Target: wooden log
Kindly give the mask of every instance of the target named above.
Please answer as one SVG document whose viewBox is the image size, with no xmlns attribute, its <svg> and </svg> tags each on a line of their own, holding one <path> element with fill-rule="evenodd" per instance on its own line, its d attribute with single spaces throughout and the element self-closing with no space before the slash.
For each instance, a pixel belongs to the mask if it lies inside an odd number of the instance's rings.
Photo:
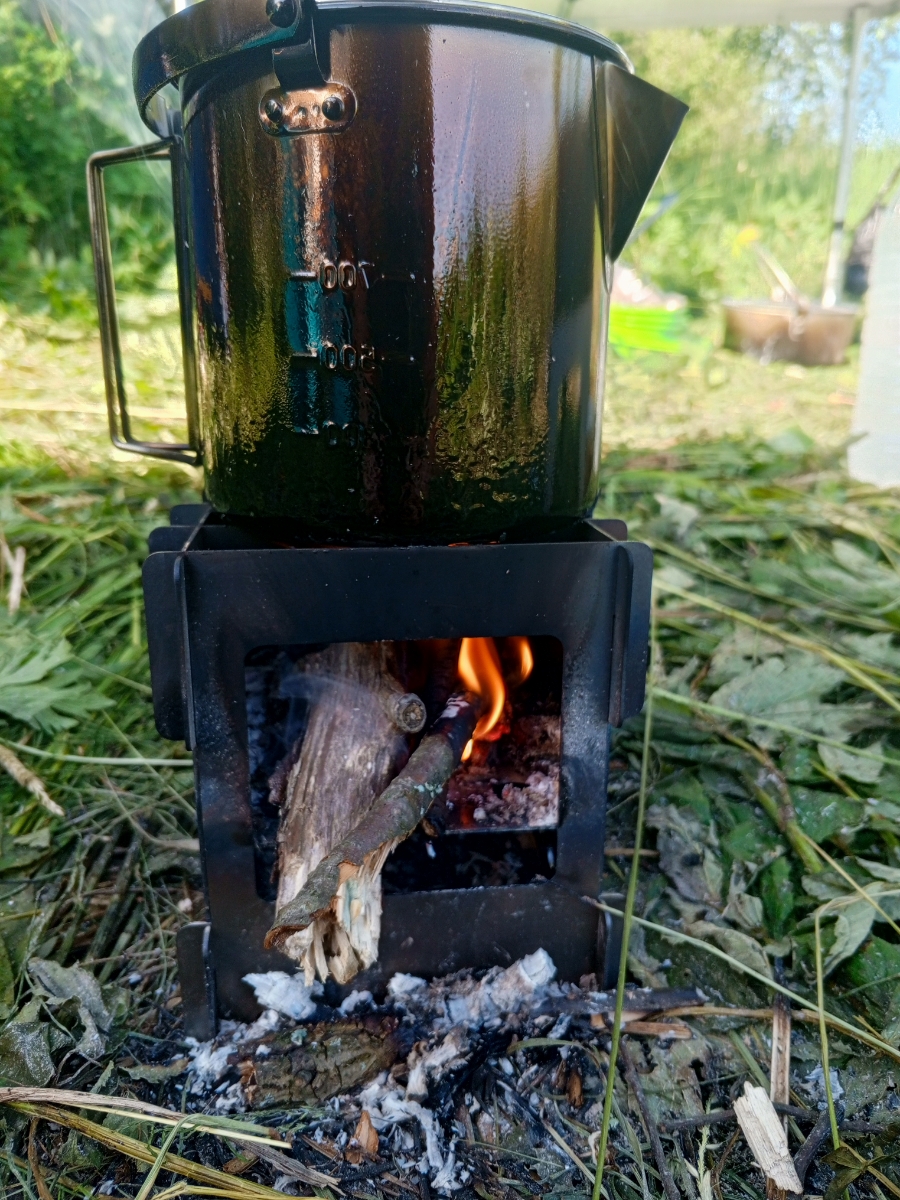
<svg viewBox="0 0 900 1200">
<path fill-rule="evenodd" d="M 444 711 L 401 771 L 359 821 L 314 868 L 297 892 L 277 909 L 275 922 L 266 939 L 266 948 L 278 948 L 303 963 L 308 978 L 330 974 L 343 983 L 377 959 L 381 912 L 381 870 L 390 852 L 413 831 L 446 784 L 474 730 L 480 712 L 481 700 L 465 692 L 450 697 Z"/>
<path fill-rule="evenodd" d="M 282 1108 L 297 1105 L 316 1107 L 336 1095 L 345 1094 L 389 1068 L 409 1051 L 403 1037 L 397 1033 L 398 1023 L 396 1018 L 370 1016 L 365 1018 L 331 1021 L 303 1027 L 305 1036 L 300 1043 L 292 1039 L 297 1030 L 269 1033 L 257 1042 L 244 1043 L 239 1049 L 237 1067 L 247 1103 L 251 1109 Z"/>
<path fill-rule="evenodd" d="M 386 711 L 381 698 L 390 688 L 388 679 L 402 692 L 393 675 L 391 643 L 361 644 L 343 642 L 307 656 L 297 674 L 283 683 L 282 691 L 304 697 L 310 706 L 307 727 L 298 747 L 287 757 L 294 760 L 286 779 L 278 841 L 278 906 L 284 905 L 299 891 L 311 871 L 358 821 L 408 758 L 409 744 L 405 731 L 399 730 Z"/>
<path fill-rule="evenodd" d="M 361 820 L 406 761 L 410 750 L 409 726 L 425 713 L 423 704 L 405 691 L 397 677 L 398 666 L 393 642 L 367 644 L 337 643 L 304 657 L 297 672 L 282 682 L 282 692 L 304 698 L 309 706 L 306 732 L 270 781 L 272 799 L 281 802 L 282 813 L 278 837 L 278 908 L 288 904 L 303 888 L 311 873 Z M 341 944 L 340 952 L 327 954 L 318 964 L 324 979 L 330 958 L 335 958 L 335 976 L 345 982 L 359 969 L 349 946 Z M 314 968 L 305 951 L 297 945 L 292 955 L 302 962 L 311 981 Z M 353 936 L 350 945 L 367 939 Z"/>
</svg>

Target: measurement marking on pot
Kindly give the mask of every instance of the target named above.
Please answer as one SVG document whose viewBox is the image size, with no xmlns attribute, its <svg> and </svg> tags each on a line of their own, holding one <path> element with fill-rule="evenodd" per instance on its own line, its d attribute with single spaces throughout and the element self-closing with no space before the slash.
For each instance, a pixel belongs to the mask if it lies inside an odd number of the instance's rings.
<svg viewBox="0 0 900 1200">
<path fill-rule="evenodd" d="M 307 269 L 291 270 L 290 278 L 302 282 L 319 282 L 324 292 L 333 292 L 339 289 L 345 292 L 355 291 L 360 285 L 363 289 L 370 289 L 372 282 L 370 275 L 375 264 L 362 260 L 355 262 L 347 259 L 336 262 L 325 258 L 316 270 Z"/>
<path fill-rule="evenodd" d="M 374 346 L 363 344 L 357 347 L 349 343 L 338 345 L 329 340 L 325 340 L 318 346 L 303 352 L 294 352 L 291 357 L 295 359 L 308 361 L 311 365 L 315 364 L 332 371 L 340 369 L 351 372 L 358 369 L 365 374 L 374 370 L 376 363 L 376 354 Z"/>
</svg>

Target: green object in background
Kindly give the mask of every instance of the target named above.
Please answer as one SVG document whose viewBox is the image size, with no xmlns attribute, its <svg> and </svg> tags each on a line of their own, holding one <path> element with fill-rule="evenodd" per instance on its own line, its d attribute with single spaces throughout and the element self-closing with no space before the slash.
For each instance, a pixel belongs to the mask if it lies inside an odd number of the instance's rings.
<svg viewBox="0 0 900 1200">
<path fill-rule="evenodd" d="M 622 356 L 627 357 L 630 351 L 651 351 L 670 354 L 681 354 L 688 352 L 683 340 L 688 333 L 688 315 L 686 309 L 642 308 L 619 305 L 612 305 L 610 310 L 609 343 Z"/>
</svg>

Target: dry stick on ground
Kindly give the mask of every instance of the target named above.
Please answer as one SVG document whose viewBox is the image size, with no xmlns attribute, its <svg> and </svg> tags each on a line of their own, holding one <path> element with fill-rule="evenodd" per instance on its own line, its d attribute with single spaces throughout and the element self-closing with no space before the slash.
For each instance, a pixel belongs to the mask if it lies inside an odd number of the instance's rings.
<svg viewBox="0 0 900 1200">
<path fill-rule="evenodd" d="M 36 1140 L 36 1132 L 39 1120 L 36 1118 L 31 1121 L 28 1138 L 28 1163 L 41 1200 L 54 1200 L 44 1178 L 39 1161 Z"/>
<path fill-rule="evenodd" d="M 802 1194 L 803 1188 L 798 1177 L 788 1149 L 786 1134 L 771 1101 L 764 1088 L 752 1085 L 748 1080 L 744 1085 L 744 1094 L 735 1100 L 735 1115 L 757 1163 L 765 1175 L 767 1182 L 771 1180 L 779 1192 Z"/>
<path fill-rule="evenodd" d="M 722 1200 L 721 1182 L 721 1176 L 728 1159 L 741 1135 L 739 1128 L 731 1136 L 721 1157 L 711 1173 L 711 1185 L 717 1196 L 718 1200 Z"/>
<path fill-rule="evenodd" d="M 777 993 L 773 1001 L 772 1038 L 770 1070 L 770 1098 L 775 1106 L 789 1103 L 790 1095 L 791 1021 L 791 1011 L 787 998 Z M 767 1179 L 766 1192 L 768 1200 L 784 1200 L 785 1193 L 772 1180 Z M 775 963 L 775 974 L 779 982 L 784 982 L 782 963 L 779 958 Z M 786 1117 L 782 1122 L 785 1134 L 787 1137 L 788 1121 Z"/>
<path fill-rule="evenodd" d="M 830 1115 L 826 1108 L 819 1116 L 815 1124 L 794 1158 L 794 1166 L 801 1184 L 805 1183 L 806 1174 L 815 1155 L 821 1146 L 829 1137 L 831 1128 L 830 1123 Z"/>
<path fill-rule="evenodd" d="M 53 815 L 59 817 L 64 817 L 65 813 L 61 806 L 51 798 L 42 780 L 23 763 L 12 750 L 0 742 L 0 766 L 18 783 L 33 795 L 45 809 Z"/>
<path fill-rule="evenodd" d="M 696 1117 L 674 1118 L 659 1123 L 660 1129 L 665 1132 L 688 1132 L 712 1125 L 727 1123 L 736 1119 L 733 1108 L 714 1110 Z M 847 1133 L 865 1135 L 883 1133 L 897 1127 L 873 1122 L 851 1121 L 841 1121 L 840 1128 Z M 774 1104 L 776 1112 L 783 1117 L 817 1123 L 822 1115 L 817 1111 L 790 1104 Z"/>
<path fill-rule="evenodd" d="M 10 571 L 10 580 L 8 592 L 8 609 L 10 616 L 15 616 L 19 610 L 24 589 L 24 580 L 26 560 L 26 551 L 24 546 L 18 546 L 13 554 L 9 548 L 4 538 L 0 534 L 0 552 L 2 552 L 4 564 Z"/>
<path fill-rule="evenodd" d="M 444 710 L 403 769 L 376 800 L 356 826 L 319 862 L 295 897 L 277 911 L 275 922 L 266 939 L 266 948 L 280 948 L 297 958 L 308 949 L 307 974 L 313 965 L 321 976 L 329 970 L 343 972 L 348 959 L 366 966 L 377 958 L 381 911 L 381 871 L 388 854 L 415 829 L 452 774 L 473 731 L 480 712 L 481 701 L 469 693 L 459 693 L 451 697 Z M 333 958 L 325 958 L 328 943 L 338 951 Z M 349 938 L 351 927 L 357 931 L 354 945 Z M 344 979 L 350 978 L 361 968 L 356 965 Z M 357 954 L 357 948 L 366 950 L 364 955 Z"/>
<path fill-rule="evenodd" d="M 657 1126 L 649 1107 L 640 1079 L 629 1051 L 627 1038 L 623 1038 L 619 1045 L 619 1054 L 624 1070 L 625 1077 L 636 1098 L 653 1154 L 668 1200 L 680 1200 L 679 1193 L 669 1169 Z"/>
</svg>

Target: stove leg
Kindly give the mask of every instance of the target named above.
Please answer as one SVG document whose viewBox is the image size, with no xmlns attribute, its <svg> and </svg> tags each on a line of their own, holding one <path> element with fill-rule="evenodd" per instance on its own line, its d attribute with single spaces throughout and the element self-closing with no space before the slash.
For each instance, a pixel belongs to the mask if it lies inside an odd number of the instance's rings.
<svg viewBox="0 0 900 1200">
<path fill-rule="evenodd" d="M 180 980 L 185 1033 L 199 1041 L 206 1041 L 214 1037 L 217 1029 L 215 990 L 215 977 L 210 948 L 210 924 L 205 922 L 191 922 L 178 931 L 176 942 L 178 970 Z"/>
</svg>

